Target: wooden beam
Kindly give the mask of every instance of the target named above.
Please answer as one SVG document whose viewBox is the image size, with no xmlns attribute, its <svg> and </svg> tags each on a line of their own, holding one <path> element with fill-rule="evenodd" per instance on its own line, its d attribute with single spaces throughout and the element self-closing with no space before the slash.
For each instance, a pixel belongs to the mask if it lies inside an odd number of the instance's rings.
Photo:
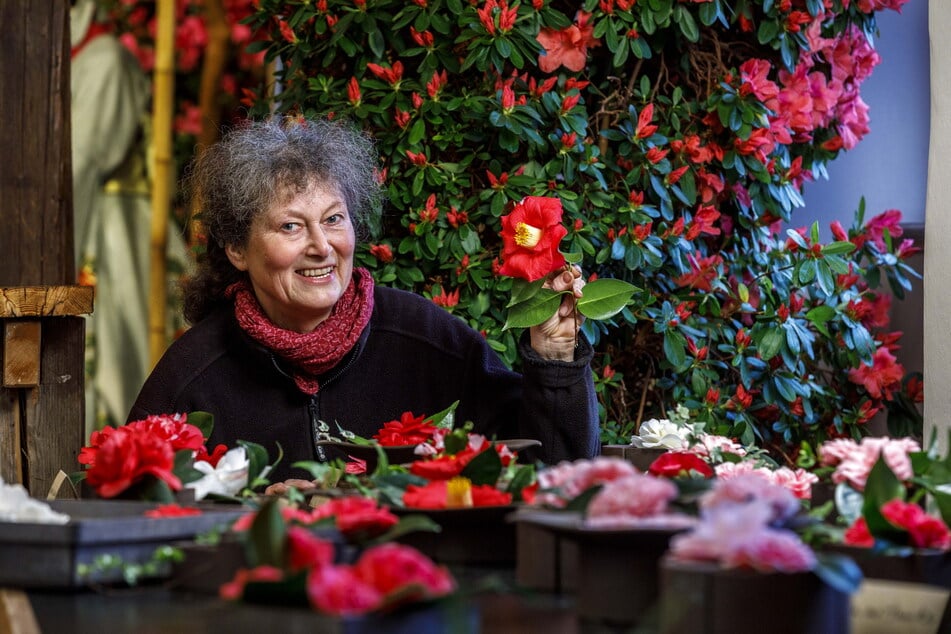
<svg viewBox="0 0 951 634">
<path fill-rule="evenodd" d="M 40 359 L 41 325 L 40 320 L 25 320 L 7 321 L 3 323 L 3 387 L 34 387 L 39 384 L 40 376 Z"/>
<path fill-rule="evenodd" d="M 69 316 L 88 314 L 93 311 L 94 289 L 90 286 L 69 285 L 71 286 L 10 287 L 0 288 L 0 318 L 21 317 Z"/>
</svg>

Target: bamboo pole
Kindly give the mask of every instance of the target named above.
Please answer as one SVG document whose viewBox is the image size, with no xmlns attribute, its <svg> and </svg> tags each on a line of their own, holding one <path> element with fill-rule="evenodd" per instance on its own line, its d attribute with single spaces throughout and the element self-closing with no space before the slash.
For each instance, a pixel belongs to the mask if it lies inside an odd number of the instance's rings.
<svg viewBox="0 0 951 634">
<path fill-rule="evenodd" d="M 219 101 L 221 78 L 229 57 L 230 30 L 222 0 L 205 0 L 204 7 L 208 43 L 204 52 L 200 83 L 199 106 L 201 113 L 201 130 L 196 145 L 196 157 L 217 140 L 219 133 L 221 110 Z M 188 227 L 190 244 L 201 232 L 201 224 L 198 216 L 198 199 L 193 199 L 190 210 Z"/>
<path fill-rule="evenodd" d="M 172 126 L 174 107 L 174 54 L 175 0 L 157 0 L 155 48 L 155 66 L 153 76 L 153 107 L 152 124 L 154 145 L 151 205 L 152 209 L 150 251 L 149 338 L 150 361 L 153 367 L 163 353 L 167 345 L 166 324 L 166 258 L 169 209 L 172 198 L 172 187 L 175 180 L 172 150 Z"/>
</svg>

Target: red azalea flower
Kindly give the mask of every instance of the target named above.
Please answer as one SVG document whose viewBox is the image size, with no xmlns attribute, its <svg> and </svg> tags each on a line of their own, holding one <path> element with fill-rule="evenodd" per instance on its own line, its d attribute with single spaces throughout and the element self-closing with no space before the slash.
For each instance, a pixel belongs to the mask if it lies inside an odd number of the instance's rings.
<svg viewBox="0 0 951 634">
<path fill-rule="evenodd" d="M 531 282 L 539 279 L 564 266 L 566 260 L 559 250 L 560 241 L 567 233 L 567 229 L 561 224 L 563 211 L 560 200 L 556 198 L 533 196 L 528 196 L 514 206 L 510 213 L 502 217 L 503 264 L 500 270 L 501 275 L 521 278 Z"/>
<path fill-rule="evenodd" d="M 447 480 L 438 480 L 429 483 L 425 486 L 409 485 L 404 493 L 403 502 L 405 506 L 413 508 L 436 509 L 447 508 Z M 500 506 L 510 504 L 512 497 L 510 493 L 503 492 L 490 485 L 471 485 L 472 504 L 474 507 L 485 506 Z"/>
<path fill-rule="evenodd" d="M 143 513 L 144 516 L 152 518 L 158 518 L 181 517 L 202 515 L 202 510 L 194 507 L 183 507 L 174 503 L 158 505 L 156 508 L 147 510 Z"/>
<path fill-rule="evenodd" d="M 650 465 L 648 472 L 654 476 L 672 478 L 691 476 L 694 471 L 706 478 L 714 477 L 714 472 L 708 463 L 693 453 L 687 452 L 668 452 L 661 455 Z"/>
<path fill-rule="evenodd" d="M 537 40 L 546 51 L 538 59 L 539 69 L 547 73 L 555 72 L 561 65 L 574 72 L 582 71 L 586 64 L 587 47 L 597 47 L 600 43 L 593 35 L 593 26 L 587 23 L 591 15 L 579 10 L 575 24 L 560 30 L 542 28 L 537 36 Z"/>
</svg>

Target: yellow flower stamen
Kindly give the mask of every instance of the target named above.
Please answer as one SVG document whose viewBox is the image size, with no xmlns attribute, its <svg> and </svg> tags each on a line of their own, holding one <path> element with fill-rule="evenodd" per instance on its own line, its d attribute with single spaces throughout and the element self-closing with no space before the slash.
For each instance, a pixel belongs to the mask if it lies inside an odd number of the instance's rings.
<svg viewBox="0 0 951 634">
<path fill-rule="evenodd" d="M 471 488 L 471 482 L 468 478 L 460 477 L 454 477 L 447 481 L 446 490 L 446 508 L 454 508 L 473 507 L 473 502 Z"/>
<path fill-rule="evenodd" d="M 542 236 L 542 229 L 523 223 L 519 223 L 516 227 L 514 237 L 516 244 L 522 247 L 531 248 L 535 247 L 539 242 Z"/>
</svg>

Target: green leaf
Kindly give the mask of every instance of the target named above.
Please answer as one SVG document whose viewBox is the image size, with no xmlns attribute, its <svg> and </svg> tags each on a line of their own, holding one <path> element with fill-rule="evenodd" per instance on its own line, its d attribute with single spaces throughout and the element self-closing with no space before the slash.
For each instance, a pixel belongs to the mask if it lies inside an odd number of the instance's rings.
<svg viewBox="0 0 951 634">
<path fill-rule="evenodd" d="M 822 247 L 821 252 L 824 255 L 843 255 L 851 253 L 855 250 L 855 245 L 848 241 L 838 241 L 829 244 Z"/>
<path fill-rule="evenodd" d="M 686 358 L 685 341 L 683 335 L 675 331 L 669 331 L 664 334 L 664 352 L 667 359 L 675 368 L 683 368 Z"/>
<path fill-rule="evenodd" d="M 783 330 L 778 328 L 774 328 L 765 331 L 758 342 L 758 349 L 761 358 L 765 361 L 769 360 L 779 353 L 785 340 L 785 336 Z"/>
<path fill-rule="evenodd" d="M 894 499 L 905 500 L 905 488 L 889 467 L 882 456 L 879 457 L 868 474 L 865 490 L 865 498 L 862 509 L 862 513 L 866 520 L 870 532 L 877 537 L 893 533 L 897 530 L 881 515 L 880 508 L 887 502 Z"/>
<path fill-rule="evenodd" d="M 484 450 L 473 458 L 460 473 L 461 476 L 469 479 L 473 485 L 495 485 L 498 481 L 502 468 L 500 456 L 492 445 L 488 449 Z"/>
<path fill-rule="evenodd" d="M 248 482 L 249 488 L 254 488 L 260 484 L 258 480 L 266 477 L 265 469 L 269 466 L 269 458 L 267 450 L 261 445 L 250 441 L 239 440 L 237 444 L 245 449 L 249 461 Z M 279 462 L 280 458 L 275 463 Z"/>
<path fill-rule="evenodd" d="M 279 498 L 273 496 L 263 504 L 256 514 L 248 532 L 248 540 L 246 544 L 246 556 L 251 567 L 267 565 L 283 568 L 285 564 L 286 535 L 287 531 L 279 506 Z"/>
<path fill-rule="evenodd" d="M 515 503 L 523 501 L 522 494 L 522 490 L 526 487 L 532 484 L 535 478 L 535 470 L 533 465 L 521 465 L 517 469 L 506 490 L 507 492 L 512 494 L 512 499 Z"/>
<path fill-rule="evenodd" d="M 537 294 L 525 301 L 509 307 L 506 321 L 503 327 L 503 331 L 513 328 L 522 328 L 531 327 L 542 323 L 555 314 L 561 302 L 561 293 L 542 287 Z"/>
<path fill-rule="evenodd" d="M 585 285 L 582 290 L 582 296 L 577 302 L 578 311 L 587 318 L 597 320 L 607 319 L 614 316 L 627 305 L 637 288 L 625 281 L 611 278 L 601 278 Z"/>
<path fill-rule="evenodd" d="M 526 301 L 534 297 L 542 288 L 545 282 L 545 278 L 541 278 L 533 282 L 527 282 L 526 280 L 518 279 L 514 280 L 512 286 L 512 294 L 508 306 L 512 306 Z"/>
<path fill-rule="evenodd" d="M 214 416 L 210 412 L 202 411 L 189 412 L 186 419 L 188 423 L 197 427 L 201 430 L 203 438 L 207 440 L 210 436 L 214 425 Z"/>
</svg>

